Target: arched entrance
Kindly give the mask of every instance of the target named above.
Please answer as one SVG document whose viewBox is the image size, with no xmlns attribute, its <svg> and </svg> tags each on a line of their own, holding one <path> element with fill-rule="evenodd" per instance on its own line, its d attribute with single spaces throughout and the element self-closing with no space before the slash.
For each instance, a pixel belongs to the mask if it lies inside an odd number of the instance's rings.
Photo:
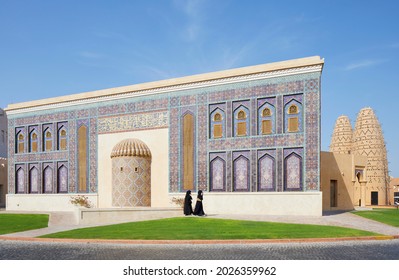
<svg viewBox="0 0 399 280">
<path fill-rule="evenodd" d="M 113 149 L 111 154 L 112 162 L 112 206 L 117 207 L 128 207 L 151 206 L 151 151 L 145 143 L 137 139 L 132 138 L 130 139 L 126 139 L 118 143 Z"/>
</svg>

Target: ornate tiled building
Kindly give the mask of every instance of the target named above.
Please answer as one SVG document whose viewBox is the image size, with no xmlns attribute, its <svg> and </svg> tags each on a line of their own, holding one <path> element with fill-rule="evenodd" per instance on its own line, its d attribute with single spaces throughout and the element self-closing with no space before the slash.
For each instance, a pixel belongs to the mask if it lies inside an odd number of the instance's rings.
<svg viewBox="0 0 399 280">
<path fill-rule="evenodd" d="M 142 178 L 149 179 L 151 197 L 148 203 L 151 207 L 173 207 L 172 198 L 183 195 L 186 190 L 204 190 L 207 213 L 253 213 L 315 215 L 321 215 L 321 194 L 319 185 L 320 129 L 320 80 L 324 61 L 318 57 L 305 58 L 123 87 L 10 105 L 6 110 L 8 114 L 9 191 L 7 208 L 25 210 L 67 210 L 73 207 L 69 202 L 70 196 L 81 194 L 89 197 L 95 208 L 116 208 L 115 200 L 125 199 L 120 191 L 115 199 L 115 181 L 123 184 L 138 180 L 142 184 Z M 151 155 L 149 174 L 141 173 L 137 180 L 133 172 L 144 172 L 129 159 L 129 173 L 122 167 L 113 168 L 111 155 L 118 143 L 127 139 L 136 139 L 129 142 L 132 147 L 139 142 L 145 144 Z M 132 189 L 125 194 L 132 199 L 141 200 Z"/>
</svg>

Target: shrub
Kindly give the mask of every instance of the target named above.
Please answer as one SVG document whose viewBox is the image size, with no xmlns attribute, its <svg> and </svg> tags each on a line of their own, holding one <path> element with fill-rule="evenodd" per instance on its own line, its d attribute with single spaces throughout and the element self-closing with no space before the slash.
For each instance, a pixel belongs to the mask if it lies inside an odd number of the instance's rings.
<svg viewBox="0 0 399 280">
<path fill-rule="evenodd" d="M 81 206 L 87 208 L 91 208 L 92 206 L 90 201 L 88 197 L 87 196 L 77 195 L 79 196 L 74 196 L 70 198 L 70 203 L 74 205 Z"/>
</svg>

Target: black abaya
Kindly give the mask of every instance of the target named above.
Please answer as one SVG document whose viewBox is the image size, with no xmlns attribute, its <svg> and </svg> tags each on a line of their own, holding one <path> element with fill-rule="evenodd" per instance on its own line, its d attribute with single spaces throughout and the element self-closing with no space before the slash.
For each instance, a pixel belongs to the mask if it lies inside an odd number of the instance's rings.
<svg viewBox="0 0 399 280">
<path fill-rule="evenodd" d="M 203 202 L 202 204 L 203 198 L 203 194 L 201 190 L 198 191 L 197 199 L 195 207 L 194 212 L 193 214 L 199 216 L 204 216 L 205 214 L 203 208 Z"/>
<path fill-rule="evenodd" d="M 189 215 L 193 214 L 192 203 L 191 191 L 189 189 L 186 193 L 186 195 L 184 201 L 184 215 Z"/>
</svg>

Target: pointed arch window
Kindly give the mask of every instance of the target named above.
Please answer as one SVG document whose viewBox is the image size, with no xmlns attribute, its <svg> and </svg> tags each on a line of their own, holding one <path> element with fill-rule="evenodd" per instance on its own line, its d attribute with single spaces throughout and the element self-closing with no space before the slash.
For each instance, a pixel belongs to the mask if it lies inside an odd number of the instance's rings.
<svg viewBox="0 0 399 280">
<path fill-rule="evenodd" d="M 302 189 L 302 157 L 294 152 L 293 152 L 284 159 L 284 189 L 287 191 L 298 191 Z"/>
<path fill-rule="evenodd" d="M 234 114 L 234 135 L 237 136 L 247 136 L 249 135 L 248 131 L 249 127 L 249 110 L 244 106 L 239 106 L 241 107 L 237 108 Z"/>
<path fill-rule="evenodd" d="M 211 161 L 209 166 L 210 168 L 210 191 L 225 191 L 226 187 L 226 164 L 225 160 L 218 156 L 212 160 Z"/>
<path fill-rule="evenodd" d="M 216 108 L 211 114 L 210 134 L 211 139 L 212 138 L 221 138 L 225 137 L 225 116 L 224 111 L 219 108 Z"/>
<path fill-rule="evenodd" d="M 23 167 L 17 167 L 16 175 L 15 180 L 16 178 L 16 193 L 25 193 L 25 173 Z"/>
<path fill-rule="evenodd" d="M 43 193 L 52 193 L 53 191 L 53 171 L 51 167 L 49 166 L 48 166 L 44 169 L 43 174 Z"/>
<path fill-rule="evenodd" d="M 292 133 L 298 132 L 302 131 L 302 117 L 303 119 L 302 112 L 302 104 L 293 98 L 290 102 L 285 105 L 285 132 Z"/>
<path fill-rule="evenodd" d="M 275 132 L 275 107 L 272 105 L 266 102 L 265 104 L 258 109 L 258 135 L 264 135 L 271 134 Z"/>
<path fill-rule="evenodd" d="M 68 191 L 68 171 L 67 167 L 63 164 L 58 168 L 58 178 L 57 182 L 58 186 L 58 192 L 61 193 L 67 193 Z"/>
<path fill-rule="evenodd" d="M 250 187 L 250 164 L 249 159 L 242 155 L 233 161 L 233 175 L 234 173 L 233 180 L 233 190 L 236 191 L 249 191 Z"/>
<path fill-rule="evenodd" d="M 258 161 L 258 191 L 274 191 L 275 189 L 275 159 L 271 156 L 267 154 L 263 155 Z"/>
<path fill-rule="evenodd" d="M 48 152 L 53 150 L 53 140 L 52 133 L 50 129 L 51 128 L 47 128 L 44 132 L 44 151 Z"/>
<path fill-rule="evenodd" d="M 37 130 L 33 130 L 30 134 L 29 145 L 29 152 L 36 153 L 34 152 L 38 152 L 38 135 L 36 131 Z"/>
<path fill-rule="evenodd" d="M 34 167 L 30 169 L 29 174 L 29 193 L 38 193 L 39 191 L 39 172 L 37 168 L 35 167 Z"/>
<path fill-rule="evenodd" d="M 25 137 L 22 131 L 20 131 L 16 136 L 16 153 L 24 153 L 25 151 Z"/>
<path fill-rule="evenodd" d="M 63 127 L 61 127 L 58 132 L 58 150 L 66 150 L 67 148 L 67 132 L 65 128 Z"/>
</svg>

